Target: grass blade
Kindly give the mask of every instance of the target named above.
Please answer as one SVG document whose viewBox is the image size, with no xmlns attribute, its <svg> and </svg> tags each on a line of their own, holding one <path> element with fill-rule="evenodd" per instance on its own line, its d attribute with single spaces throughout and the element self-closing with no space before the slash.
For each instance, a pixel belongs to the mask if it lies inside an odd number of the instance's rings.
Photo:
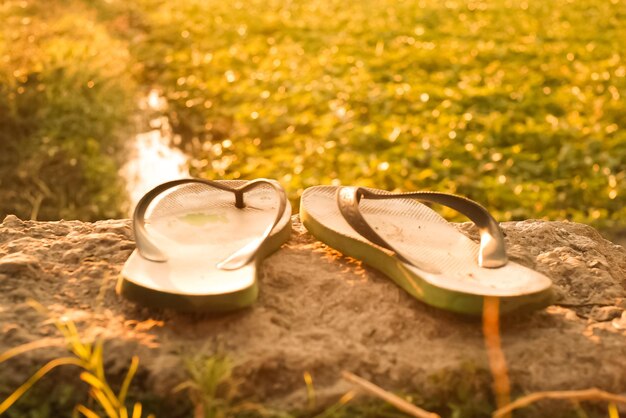
<svg viewBox="0 0 626 418">
<path fill-rule="evenodd" d="M 55 368 L 62 365 L 74 365 L 82 367 L 83 363 L 81 360 L 71 357 L 64 357 L 52 360 L 43 366 L 24 383 L 0 404 L 0 415 L 2 414 L 12 405 L 28 390 L 39 380 L 48 373 Z"/>
<path fill-rule="evenodd" d="M 316 401 L 315 391 L 311 374 L 308 372 L 304 372 L 304 379 L 306 387 L 308 405 L 308 409 L 312 411 L 315 407 Z"/>
<path fill-rule="evenodd" d="M 139 360 L 137 356 L 133 356 L 131 360 L 131 365 L 130 363 L 129 369 L 124 380 L 118 396 L 120 404 L 124 404 L 130 384 L 138 368 Z"/>
<path fill-rule="evenodd" d="M 355 384 L 367 392 L 387 402 L 395 407 L 399 410 L 417 418 L 441 418 L 438 414 L 427 411 L 403 399 L 398 396 L 383 389 L 366 380 L 346 371 L 342 371 L 342 377 L 352 383 Z"/>
<path fill-rule="evenodd" d="M 100 418 L 95 412 L 86 407 L 82 405 L 77 405 L 75 409 L 75 411 L 80 413 L 84 415 L 87 418 Z"/>
<path fill-rule="evenodd" d="M 103 390 L 103 384 L 97 377 L 92 374 L 88 372 L 85 371 L 80 374 L 80 379 L 82 380 L 94 388 L 95 388 L 99 390 Z"/>
<path fill-rule="evenodd" d="M 563 399 L 579 401 L 606 401 L 614 403 L 626 404 L 626 396 L 606 392 L 596 388 L 590 388 L 592 389 L 568 391 L 558 391 L 536 392 L 520 398 L 502 408 L 495 411 L 492 418 L 502 418 L 511 412 L 516 409 L 525 407 L 540 400 L 547 399 Z"/>
<path fill-rule="evenodd" d="M 6 361 L 15 356 L 37 349 L 42 348 L 46 348 L 62 346 L 61 340 L 57 339 L 42 339 L 42 340 L 26 343 L 8 350 L 0 355 L 0 363 Z"/>
<path fill-rule="evenodd" d="M 102 340 L 98 340 L 95 344 L 91 359 L 92 366 L 96 376 L 101 380 L 105 380 L 104 368 L 103 363 L 103 344 Z"/>
<path fill-rule="evenodd" d="M 100 380 L 94 375 L 86 371 L 81 373 L 80 378 L 87 383 L 94 389 L 101 391 L 108 401 L 112 408 L 119 409 L 123 406 L 108 385 L 105 380 Z"/>
<path fill-rule="evenodd" d="M 105 411 L 110 418 L 120 418 L 116 410 L 102 390 L 93 387 L 90 391 L 90 395 L 97 401 L 98 401 Z"/>
<path fill-rule="evenodd" d="M 70 343 L 73 351 L 78 357 L 87 361 L 91 358 L 91 348 L 89 344 L 83 344 L 80 340 L 79 334 L 77 329 L 73 321 L 66 321 L 64 324 L 67 330 L 69 338 Z"/>
<path fill-rule="evenodd" d="M 142 407 L 141 403 L 135 403 L 133 409 L 132 415 L 131 418 L 141 418 L 142 411 Z"/>
<path fill-rule="evenodd" d="M 339 411 L 347 405 L 357 394 L 355 390 L 351 390 L 342 395 L 339 401 L 332 405 L 321 413 L 315 416 L 314 418 L 323 418 L 332 417 Z"/>
</svg>

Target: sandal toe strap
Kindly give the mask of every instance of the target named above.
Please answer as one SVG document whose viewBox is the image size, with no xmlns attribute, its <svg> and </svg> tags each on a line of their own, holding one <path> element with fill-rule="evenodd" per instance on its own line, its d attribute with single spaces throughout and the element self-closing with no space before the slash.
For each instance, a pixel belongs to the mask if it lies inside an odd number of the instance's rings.
<svg viewBox="0 0 626 418">
<path fill-rule="evenodd" d="M 414 265 L 411 261 L 394 249 L 391 244 L 377 233 L 364 218 L 359 208 L 359 203 L 362 198 L 375 200 L 404 199 L 411 198 L 425 202 L 436 203 L 452 208 L 468 217 L 479 228 L 480 236 L 480 247 L 477 261 L 479 266 L 487 268 L 496 268 L 504 266 L 508 260 L 504 238 L 497 222 L 489 212 L 478 203 L 464 197 L 450 194 L 429 191 L 402 193 L 382 193 L 359 187 L 340 187 L 337 192 L 336 198 L 341 213 L 350 226 L 362 236 L 377 245 L 394 252 L 403 262 Z"/>
</svg>

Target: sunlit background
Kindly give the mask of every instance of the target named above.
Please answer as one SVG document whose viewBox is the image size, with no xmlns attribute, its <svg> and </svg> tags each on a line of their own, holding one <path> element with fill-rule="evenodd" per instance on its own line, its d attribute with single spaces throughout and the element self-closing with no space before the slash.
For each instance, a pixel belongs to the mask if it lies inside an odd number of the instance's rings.
<svg viewBox="0 0 626 418">
<path fill-rule="evenodd" d="M 133 203 L 146 189 L 167 179 L 190 175 L 213 179 L 271 177 L 283 182 L 295 206 L 303 188 L 318 184 L 356 184 L 392 190 L 437 190 L 465 195 L 483 203 L 501 220 L 539 218 L 585 222 L 614 235 L 626 226 L 625 198 L 626 146 L 626 2 L 602 0 L 576 1 L 347 0 L 219 0 L 2 0 L 0 10 L 0 217 L 10 212 L 29 220 L 126 218 Z"/>
</svg>

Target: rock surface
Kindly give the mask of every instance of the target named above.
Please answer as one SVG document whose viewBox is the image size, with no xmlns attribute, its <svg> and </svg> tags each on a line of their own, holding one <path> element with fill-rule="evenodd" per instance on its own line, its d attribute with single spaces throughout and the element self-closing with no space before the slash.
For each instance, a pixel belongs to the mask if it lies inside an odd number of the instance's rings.
<svg viewBox="0 0 626 418">
<path fill-rule="evenodd" d="M 310 372 L 319 398 L 332 400 L 351 387 L 340 378 L 341 370 L 349 370 L 385 388 L 428 395 L 437 391 L 442 379 L 433 378 L 461 372 L 469 365 L 489 371 L 480 322 L 431 308 L 408 296 L 382 275 L 328 248 L 305 231 L 296 216 L 291 240 L 263 263 L 260 273 L 260 298 L 253 308 L 227 315 L 188 315 L 139 307 L 115 295 L 115 284 L 122 266 L 134 247 L 129 220 L 112 220 L 89 223 L 74 221 L 44 222 L 23 221 L 9 215 L 0 227 L 0 353 L 21 344 L 47 338 L 58 347 L 28 352 L 0 365 L 0 381 L 20 384 L 36 366 L 67 352 L 55 329 L 26 303 L 29 297 L 46 306 L 53 316 L 74 319 L 84 339 L 103 338 L 107 355 L 106 372 L 122 374 L 133 354 L 139 355 L 143 389 L 167 397 L 174 386 L 186 379 L 182 359 L 197 354 L 227 353 L 235 362 L 240 395 L 275 406 L 302 408 L 307 404 L 303 372 Z M 557 295 L 556 304 L 538 312 L 504 318 L 501 325 L 504 351 L 512 384 L 516 393 L 596 387 L 613 392 L 626 393 L 626 250 L 604 239 L 593 228 L 576 223 L 532 221 L 502 223 L 511 259 L 550 276 Z M 459 224 L 459 229 L 476 240 L 476 231 L 470 224 Z"/>
</svg>

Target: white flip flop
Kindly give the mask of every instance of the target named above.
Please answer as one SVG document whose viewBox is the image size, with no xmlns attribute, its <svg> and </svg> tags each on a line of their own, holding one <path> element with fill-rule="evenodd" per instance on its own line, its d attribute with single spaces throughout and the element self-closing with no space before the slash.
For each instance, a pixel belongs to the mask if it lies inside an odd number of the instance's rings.
<svg viewBox="0 0 626 418">
<path fill-rule="evenodd" d="M 124 265 L 116 291 L 126 298 L 150 307 L 171 308 L 183 311 L 207 311 L 220 312 L 233 310 L 249 306 L 256 300 L 258 293 L 257 277 L 258 265 L 264 258 L 276 250 L 289 238 L 291 230 L 291 208 L 283 188 L 275 180 L 259 179 L 250 181 L 230 180 L 213 181 L 198 179 L 181 179 L 159 185 L 142 198 L 134 211 L 133 226 L 137 248 Z"/>
<path fill-rule="evenodd" d="M 508 260 L 503 236 L 497 223 L 487 210 L 477 203 L 460 196 L 434 192 L 392 193 L 383 190 L 355 187 L 315 186 L 305 190 L 301 198 L 300 215 L 304 226 L 317 238 L 346 255 L 359 259 L 385 274 L 410 294 L 428 304 L 451 311 L 470 314 L 481 314 L 484 297 L 500 297 L 501 312 L 542 307 L 549 304 L 552 296 L 550 279 L 540 273 Z M 481 239 L 480 244 L 474 243 L 434 211 L 415 200 L 441 204 L 463 213 L 479 227 Z"/>
</svg>

